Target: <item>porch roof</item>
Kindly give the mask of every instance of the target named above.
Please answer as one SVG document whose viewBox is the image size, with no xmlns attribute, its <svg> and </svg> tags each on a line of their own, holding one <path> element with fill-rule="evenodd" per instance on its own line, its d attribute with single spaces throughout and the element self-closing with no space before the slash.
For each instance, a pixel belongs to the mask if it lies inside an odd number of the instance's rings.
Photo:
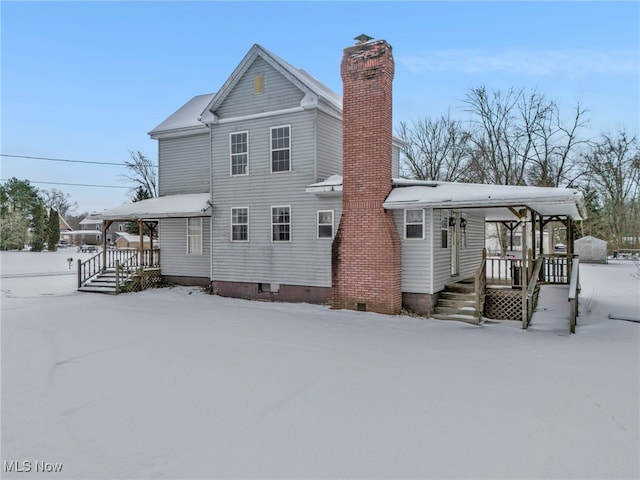
<svg viewBox="0 0 640 480">
<path fill-rule="evenodd" d="M 405 179 L 393 179 L 393 189 L 382 206 L 387 209 L 425 208 L 454 209 L 485 217 L 489 221 L 508 221 L 518 218 L 512 211 L 527 207 L 544 216 L 553 216 L 570 217 L 575 220 L 582 220 L 583 196 L 578 190 L 563 188 L 516 186 L 433 181 L 424 181 Z M 343 188 L 341 175 L 334 175 L 323 181 L 306 186 L 306 192 L 322 196 L 340 195 Z"/>
<path fill-rule="evenodd" d="M 178 218 L 207 216 L 211 214 L 210 193 L 170 195 L 144 200 L 97 212 L 92 214 L 91 217 L 100 220 L 153 220 L 163 218 Z"/>
<path fill-rule="evenodd" d="M 386 209 L 402 209 L 416 207 L 449 208 L 481 215 L 488 220 L 512 220 L 518 217 L 511 211 L 526 207 L 543 216 L 565 216 L 577 220 L 582 219 L 583 196 L 578 190 L 563 188 L 499 185 L 395 179 L 393 189 L 384 203 Z"/>
</svg>

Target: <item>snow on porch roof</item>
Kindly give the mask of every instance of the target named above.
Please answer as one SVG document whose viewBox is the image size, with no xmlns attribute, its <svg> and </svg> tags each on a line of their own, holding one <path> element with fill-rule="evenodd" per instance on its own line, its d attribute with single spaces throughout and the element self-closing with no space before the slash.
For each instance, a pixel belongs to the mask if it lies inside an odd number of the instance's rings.
<svg viewBox="0 0 640 480">
<path fill-rule="evenodd" d="M 383 204 L 386 209 L 402 209 L 414 207 L 451 208 L 470 211 L 477 210 L 488 220 L 504 220 L 513 219 L 514 215 L 507 207 L 517 208 L 527 207 L 544 216 L 567 216 L 577 220 L 582 219 L 581 211 L 584 197 L 578 190 L 563 188 L 481 184 L 395 179 L 393 189 Z"/>
<path fill-rule="evenodd" d="M 140 219 L 147 220 L 163 218 L 177 218 L 207 216 L 211 214 L 210 193 L 195 194 L 169 195 L 145 200 L 123 205 L 92 214 L 91 217 L 102 220 L 136 220 Z"/>
<path fill-rule="evenodd" d="M 583 195 L 575 189 L 522 186 L 510 186 L 434 181 L 423 181 L 404 179 L 393 179 L 393 189 L 382 206 L 388 209 L 401 209 L 426 207 L 444 209 L 448 208 L 466 211 L 483 216 L 488 220 L 514 220 L 514 215 L 508 207 L 516 208 L 528 207 L 544 216 L 568 216 L 576 220 L 581 219 Z M 334 175 L 322 182 L 315 183 L 306 187 L 306 192 L 321 195 L 335 195 L 342 191 L 342 176 Z"/>
</svg>

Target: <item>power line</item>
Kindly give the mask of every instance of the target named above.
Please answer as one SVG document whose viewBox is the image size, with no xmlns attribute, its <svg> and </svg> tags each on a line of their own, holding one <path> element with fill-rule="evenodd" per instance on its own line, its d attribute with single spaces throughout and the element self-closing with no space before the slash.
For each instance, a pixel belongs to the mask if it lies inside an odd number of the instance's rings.
<svg viewBox="0 0 640 480">
<path fill-rule="evenodd" d="M 29 183 L 41 184 L 56 185 L 72 186 L 91 187 L 108 188 L 131 189 L 135 187 L 120 186 L 110 185 L 86 184 L 70 183 L 55 182 L 51 182 L 37 181 L 29 180 Z M 0 179 L 0 181 L 4 182 L 9 181 L 6 179 Z"/>
<path fill-rule="evenodd" d="M 91 164 L 106 165 L 125 166 L 125 163 L 105 162 L 92 161 L 76 160 L 65 159 L 44 157 L 40 157 L 21 155 L 16 155 L 6 154 L 0 153 L 0 156 L 4 157 L 19 158 L 28 159 L 49 161 L 62 162 L 72 163 Z"/>
</svg>

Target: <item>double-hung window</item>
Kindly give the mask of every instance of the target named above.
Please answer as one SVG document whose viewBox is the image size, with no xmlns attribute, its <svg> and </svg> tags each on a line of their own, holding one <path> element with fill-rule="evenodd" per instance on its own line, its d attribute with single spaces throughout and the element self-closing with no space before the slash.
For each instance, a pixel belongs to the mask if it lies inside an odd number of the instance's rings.
<svg viewBox="0 0 640 480">
<path fill-rule="evenodd" d="M 414 209 L 412 210 L 405 210 L 405 239 L 424 239 L 424 209 Z"/>
<path fill-rule="evenodd" d="M 231 208 L 231 241 L 238 242 L 245 242 L 249 240 L 248 232 L 249 212 L 248 207 Z"/>
<path fill-rule="evenodd" d="M 317 213 L 317 239 L 326 238 L 330 239 L 333 238 L 333 231 L 334 223 L 333 219 L 334 215 L 334 210 L 319 210 Z"/>
<path fill-rule="evenodd" d="M 232 176 L 239 175 L 248 175 L 248 131 L 243 131 L 241 132 L 235 132 L 230 134 L 230 152 L 231 174 Z"/>
<path fill-rule="evenodd" d="M 291 240 L 291 206 L 275 206 L 271 208 L 272 214 L 272 241 L 285 241 L 287 242 Z"/>
<path fill-rule="evenodd" d="M 449 210 L 441 210 L 441 248 L 449 248 Z"/>
<path fill-rule="evenodd" d="M 194 217 L 192 218 L 187 218 L 187 255 L 202 255 L 202 217 Z"/>
<path fill-rule="evenodd" d="M 290 146 L 291 141 L 290 134 L 290 125 L 285 125 L 271 128 L 271 173 L 291 171 Z"/>
</svg>

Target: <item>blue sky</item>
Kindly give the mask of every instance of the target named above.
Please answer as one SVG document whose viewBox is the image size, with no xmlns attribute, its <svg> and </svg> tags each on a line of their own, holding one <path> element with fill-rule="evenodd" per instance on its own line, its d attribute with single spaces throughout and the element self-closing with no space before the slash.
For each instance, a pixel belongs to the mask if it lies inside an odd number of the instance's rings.
<svg viewBox="0 0 640 480">
<path fill-rule="evenodd" d="M 157 160 L 157 145 L 146 133 L 195 95 L 217 91 L 253 44 L 257 42 L 292 64 L 306 70 L 340 94 L 339 66 L 343 48 L 353 44 L 353 38 L 362 32 L 393 45 L 396 68 L 394 84 L 394 124 L 447 113 L 463 120 L 467 116 L 461 103 L 470 88 L 483 85 L 491 89 L 534 88 L 559 103 L 561 111 L 569 115 L 578 100 L 588 111 L 590 136 L 622 129 L 639 134 L 640 3 L 636 2 L 152 2 L 0 2 L 2 94 L 1 154 L 119 163 L 129 158 L 128 150 L 139 150 Z M 16 177 L 33 181 L 123 186 L 123 167 L 52 162 L 2 157 L 1 179 Z M 93 211 L 127 202 L 126 189 L 34 184 L 41 189 L 57 188 L 71 195 L 82 211 Z"/>
</svg>

